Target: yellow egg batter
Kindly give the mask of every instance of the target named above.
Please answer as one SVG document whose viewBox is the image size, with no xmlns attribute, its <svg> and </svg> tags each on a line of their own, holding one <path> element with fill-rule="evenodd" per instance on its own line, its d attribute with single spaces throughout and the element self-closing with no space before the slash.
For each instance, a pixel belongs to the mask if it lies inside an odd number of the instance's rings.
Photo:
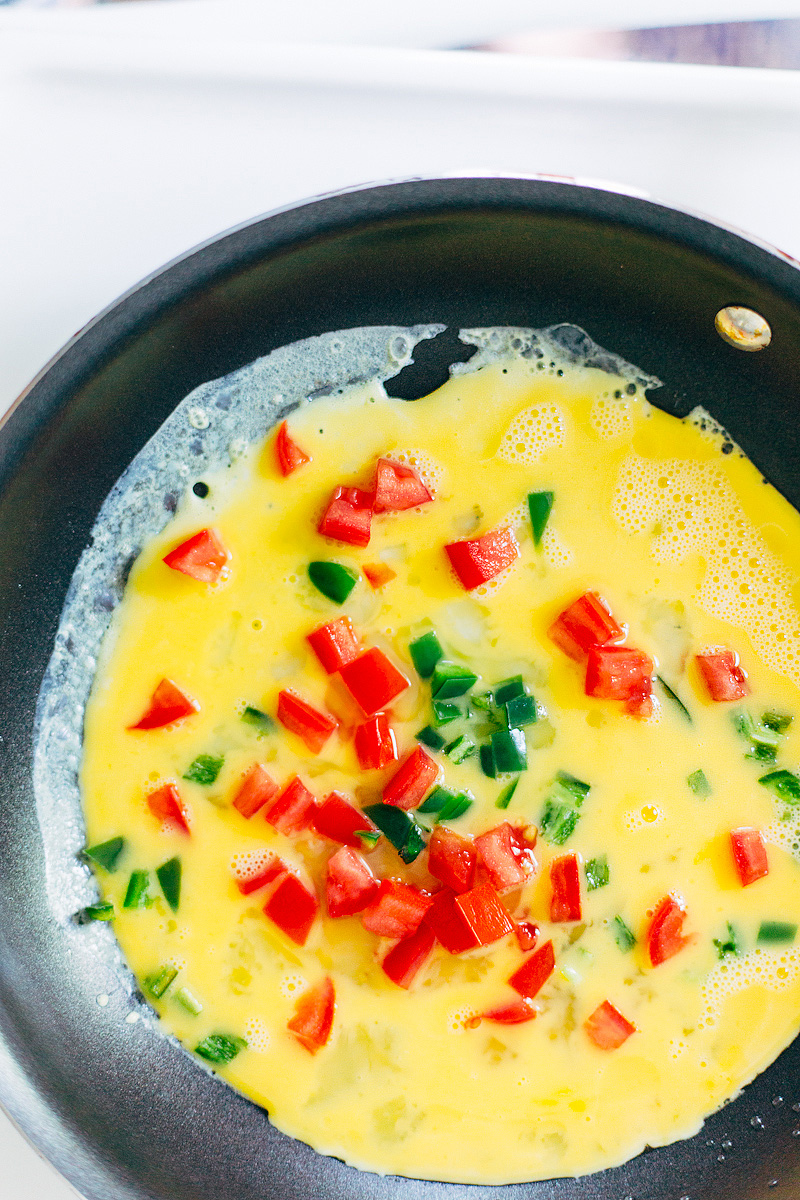
<svg viewBox="0 0 800 1200">
<path fill-rule="evenodd" d="M 516 357 L 455 378 L 414 404 L 387 398 L 379 383 L 304 405 L 290 416 L 290 430 L 312 460 L 286 479 L 277 470 L 273 435 L 214 478 L 204 500 L 187 491 L 172 523 L 139 554 L 105 645 L 86 716 L 82 785 L 89 844 L 122 835 L 127 843 L 114 873 L 97 871 L 103 897 L 115 905 L 114 932 L 140 981 L 171 964 L 179 975 L 154 1006 L 165 1029 L 191 1049 L 213 1032 L 244 1038 L 248 1044 L 220 1074 L 266 1109 L 276 1127 L 364 1170 L 467 1183 L 500 1183 L 585 1174 L 696 1132 L 705 1118 L 774 1059 L 800 1026 L 800 943 L 759 944 L 762 921 L 800 922 L 799 823 L 758 779 L 770 768 L 750 758 L 730 711 L 795 715 L 778 748 L 778 768 L 800 758 L 800 518 L 703 414 L 682 422 L 651 407 L 641 392 L 598 370 L 565 366 L 560 373 Z M 241 896 L 231 868 L 271 848 L 323 895 L 325 864 L 336 846 L 312 834 L 284 837 L 259 815 L 246 821 L 231 805 L 244 773 L 258 761 L 281 786 L 297 772 L 319 800 L 337 788 L 362 805 L 375 803 L 392 769 L 362 773 L 344 725 L 316 757 L 281 726 L 264 735 L 240 718 L 245 704 L 275 714 L 278 691 L 292 686 L 317 708 L 337 711 L 335 691 L 304 635 L 343 613 L 366 644 L 385 648 L 413 682 L 391 709 L 401 757 L 430 718 L 430 692 L 411 666 L 408 642 L 433 627 L 451 659 L 477 671 L 483 688 L 521 672 L 547 716 L 526 728 L 528 766 L 505 814 L 495 806 L 506 780 L 486 778 L 475 755 L 458 765 L 439 755 L 447 785 L 472 791 L 476 803 L 451 827 L 476 836 L 504 820 L 537 826 L 551 781 L 561 769 L 592 785 L 575 831 L 563 848 L 539 838 L 535 881 L 503 898 L 515 915 L 528 915 L 554 943 L 557 968 L 536 999 L 538 1018 L 514 1027 L 470 1019 L 513 997 L 506 981 L 523 959 L 515 937 L 454 957 L 439 947 L 407 992 L 386 978 L 379 961 L 387 947 L 353 918 L 319 917 L 304 948 L 294 944 L 262 913 L 261 893 Z M 618 703 L 585 696 L 582 669 L 555 646 L 546 632 L 559 613 L 586 590 L 597 590 L 690 712 L 692 723 L 662 690 L 651 719 L 635 720 Z M 374 517 L 367 549 L 331 543 L 316 533 L 320 512 L 338 484 L 367 486 L 380 455 L 415 464 L 436 498 L 418 510 Z M 468 595 L 450 570 L 443 545 L 512 524 L 522 554 L 508 572 Z M 551 924 L 548 863 L 572 849 L 586 861 L 607 855 L 609 883 L 590 891 L 582 868 L 583 921 Z M 328 974 L 335 981 L 336 1009 L 329 1043 L 312 1057 L 286 1029 L 299 995 Z M 229 573 L 216 585 L 200 583 L 164 565 L 165 553 L 203 527 L 214 527 L 230 552 Z M 390 566 L 397 577 L 375 592 L 362 577 L 341 609 L 312 587 L 306 565 L 317 559 Z M 710 700 L 692 656 L 710 645 L 737 650 L 753 693 L 738 706 Z M 653 908 L 673 890 L 685 899 L 691 944 L 660 966 L 651 967 L 644 941 Z M 201 706 L 198 715 L 161 730 L 130 732 L 162 677 L 173 679 Z M 743 825 L 763 831 L 770 874 L 745 889 L 735 872 L 728 833 Z M 602 1051 L 589 1040 L 583 1022 L 606 999 L 637 1027 L 621 1048 Z M 147 807 L 146 795 L 165 782 L 176 783 L 188 809 L 192 836 L 162 828 Z M 431 887 L 424 856 L 407 868 L 385 840 L 367 856 L 374 872 Z M 182 858 L 183 878 L 179 912 L 170 911 L 151 872 L 174 854 Z M 556 493 L 542 545 L 534 545 L 525 497 L 537 489 Z M 210 787 L 182 778 L 198 754 L 224 755 L 224 767 Z M 132 870 L 149 870 L 151 906 L 126 911 L 123 902 Z M 613 935 L 618 915 L 638 938 L 633 950 L 622 951 Z M 686 782 L 702 768 L 712 793 L 699 797 Z M 179 1003 L 182 987 L 203 1009 L 194 1015 Z M 740 953 L 720 955 L 732 924 Z"/>
</svg>

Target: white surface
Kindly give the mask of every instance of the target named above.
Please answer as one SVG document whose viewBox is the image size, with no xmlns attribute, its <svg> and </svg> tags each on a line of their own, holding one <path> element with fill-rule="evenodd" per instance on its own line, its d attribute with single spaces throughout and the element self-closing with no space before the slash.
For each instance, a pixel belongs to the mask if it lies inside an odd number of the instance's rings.
<svg viewBox="0 0 800 1200">
<path fill-rule="evenodd" d="M 725 21 L 800 17 L 800 0 L 574 0 L 491 0 L 403 0 L 402 6 L 368 0 L 305 0 L 291 5 L 282 0 L 192 0 L 192 28 L 209 36 L 215 31 L 282 40 L 302 40 L 307 42 L 427 48 L 451 48 L 481 44 L 489 40 L 537 28 L 632 28 Z M 143 5 L 136 0 L 76 11 L 67 9 L 40 13 L 28 8 L 14 12 L 14 21 L 39 20 L 43 14 L 51 26 L 82 30 L 96 27 L 161 34 L 170 29 L 183 34 L 186 28 L 185 0 L 160 0 L 158 17 L 154 18 L 151 3 Z M 23 0 L 27 4 L 68 4 L 71 0 Z"/>
<path fill-rule="evenodd" d="M 69 336 L 116 296 L 160 264 L 230 225 L 295 199 L 372 179 L 453 172 L 550 173 L 617 180 L 675 205 L 699 209 L 746 228 L 800 257 L 800 74 L 681 66 L 535 60 L 426 51 L 270 43 L 264 21 L 245 37 L 244 4 L 232 4 L 239 17 L 222 28 L 210 0 L 62 13 L 0 10 L 0 274 L 0 412 Z M 1 1200 L 75 1200 L 73 1192 L 45 1168 L 7 1122 L 0 1117 Z M 510 30 L 509 16 L 532 14 L 529 3 L 462 3 L 464 37 L 454 37 L 455 20 L 419 21 L 437 6 L 416 1 L 403 9 L 407 44 L 472 40 L 488 8 L 498 17 L 484 36 Z M 603 5 L 604 25 L 628 15 L 641 24 L 730 14 L 771 16 L 800 13 L 800 4 L 755 5 L 711 0 L 647 5 L 620 0 Z M 561 0 L 559 22 L 586 23 L 595 0 Z M 337 34 L 309 1 L 299 12 L 316 14 L 320 42 Z"/>
</svg>

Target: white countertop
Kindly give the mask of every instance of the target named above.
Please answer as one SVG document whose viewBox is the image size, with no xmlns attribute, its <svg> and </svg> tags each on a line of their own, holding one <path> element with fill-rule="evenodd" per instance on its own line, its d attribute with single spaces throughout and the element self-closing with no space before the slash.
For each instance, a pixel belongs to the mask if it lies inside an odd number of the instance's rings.
<svg viewBox="0 0 800 1200">
<path fill-rule="evenodd" d="M 182 4 L 144 4 L 133 18 L 103 9 L 53 13 L 0 8 L 0 159 L 7 185 L 0 189 L 0 413 L 67 338 L 137 280 L 198 242 L 259 213 L 310 195 L 370 180 L 447 173 L 547 173 L 616 181 L 677 206 L 701 210 L 755 233 L 800 258 L 800 73 L 683 66 L 537 59 L 385 47 L 279 44 L 235 21 L 210 37 L 203 21 L 192 22 L 192 10 L 209 9 L 209 0 L 182 0 Z M 75 1193 L 43 1164 L 0 1113 L 2 1200 L 66 1200 Z M 697 3 L 695 20 L 727 12 L 751 16 L 754 5 Z M 564 19 L 587 20 L 584 0 L 571 0 Z M 658 23 L 677 7 L 672 0 L 648 22 L 638 10 L 637 23 Z M 798 3 L 775 4 L 768 15 L 798 15 Z M 466 5 L 473 34 L 485 5 Z"/>
</svg>

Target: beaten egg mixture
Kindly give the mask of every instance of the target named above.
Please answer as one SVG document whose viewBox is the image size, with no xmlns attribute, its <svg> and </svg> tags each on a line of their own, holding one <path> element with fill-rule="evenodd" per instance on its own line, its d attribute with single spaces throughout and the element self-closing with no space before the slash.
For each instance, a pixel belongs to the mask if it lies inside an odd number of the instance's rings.
<svg viewBox="0 0 800 1200">
<path fill-rule="evenodd" d="M 277 1128 L 361 1169 L 447 1181 L 494 1184 L 591 1173 L 698 1131 L 704 1118 L 773 1061 L 800 1026 L 800 829 L 790 767 L 800 757 L 800 635 L 796 591 L 800 565 L 800 518 L 702 412 L 682 422 L 653 408 L 634 385 L 589 368 L 555 368 L 518 358 L 454 377 L 434 394 L 412 403 L 389 399 L 378 383 L 304 405 L 289 416 L 288 434 L 303 458 L 284 476 L 274 436 L 184 498 L 172 523 L 139 554 L 106 643 L 86 716 L 82 790 L 102 899 L 125 956 L 166 1030 L 210 1062 L 230 1084 L 267 1110 Z M 489 884 L 513 931 L 457 954 L 437 942 L 398 984 L 381 965 L 397 942 L 366 928 L 362 914 L 327 916 L 325 871 L 340 844 L 307 826 L 284 833 L 269 822 L 270 804 L 248 818 L 232 804 L 256 763 L 281 790 L 296 774 L 319 804 L 336 790 L 358 809 L 373 808 L 414 747 L 420 746 L 463 811 L 437 823 L 469 843 L 506 822 L 514 829 L 525 881 L 508 889 L 479 856 L 474 886 Z M 353 732 L 366 718 L 335 672 L 326 674 L 306 635 L 344 615 L 362 648 L 377 647 L 407 681 L 386 710 L 398 758 L 379 770 L 361 768 Z M 622 630 L 615 642 L 650 656 L 650 694 L 634 705 L 587 693 L 586 665 L 553 637 L 558 617 L 586 594 L 598 597 Z M 325 537 L 318 528 L 335 487 L 370 488 L 378 459 L 403 464 L 433 498 L 410 509 L 373 514 L 366 547 Z M 401 880 L 428 899 L 442 890 L 424 849 L 408 863 L 366 817 L 357 855 L 376 879 Z M 241 886 L 277 860 L 320 904 L 304 942 L 264 910 L 276 879 L 244 895 Z M 506 529 L 518 551 L 510 564 L 468 591 L 443 547 Z M 422 678 L 408 647 L 433 631 L 444 661 L 478 678 L 445 709 L 431 707 L 437 676 Z M 216 583 L 168 566 L 164 557 L 202 529 L 211 529 L 225 559 Z M 277 717 L 279 693 L 288 689 L 337 725 L 317 754 Z M 524 700 L 510 773 L 483 749 L 511 718 L 494 697 L 509 680 Z M 193 703 L 188 715 L 161 727 L 137 728 L 163 678 Z M 696 656 L 723 651 L 745 695 L 715 700 Z M 336 562 L 357 581 L 342 604 L 320 591 L 308 576 L 311 562 Z M 508 983 L 549 942 L 555 965 L 536 990 Z M 400 802 L 423 845 L 435 832 L 439 813 L 414 798 Z M 577 867 L 578 908 L 558 908 L 558 859 Z M 303 1037 L 304 1001 L 325 987 L 335 1006 Z M 755 868 L 744 874 L 730 835 L 756 830 Z M 549 493 L 553 503 L 535 532 L 526 497 Z M 155 795 L 179 797 L 178 821 L 149 801 Z"/>
</svg>

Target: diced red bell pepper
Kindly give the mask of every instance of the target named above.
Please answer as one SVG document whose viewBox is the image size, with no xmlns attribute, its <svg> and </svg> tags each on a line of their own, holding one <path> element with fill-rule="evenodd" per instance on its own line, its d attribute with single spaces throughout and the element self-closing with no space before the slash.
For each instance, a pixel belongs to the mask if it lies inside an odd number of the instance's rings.
<svg viewBox="0 0 800 1200">
<path fill-rule="evenodd" d="M 344 845 L 328 861 L 326 872 L 326 900 L 328 915 L 332 918 L 350 916 L 360 912 L 374 899 L 379 887 L 379 882 L 364 859 L 348 846 Z"/>
<path fill-rule="evenodd" d="M 189 835 L 190 831 L 186 809 L 177 787 L 173 784 L 167 784 L 150 793 L 147 797 L 148 807 L 153 815 L 162 822 L 176 826 Z"/>
<path fill-rule="evenodd" d="M 466 921 L 474 933 L 479 945 L 489 945 L 513 931 L 514 925 L 505 907 L 493 887 L 488 883 L 484 883 L 456 897 L 456 906 L 463 914 Z"/>
<path fill-rule="evenodd" d="M 314 824 L 316 805 L 315 797 L 305 786 L 296 774 L 288 783 L 280 794 L 268 807 L 265 812 L 265 819 L 276 829 L 287 836 L 298 833 Z"/>
<path fill-rule="evenodd" d="M 427 960 L 435 944 L 434 934 L 427 925 L 421 924 L 416 932 L 398 942 L 383 959 L 382 968 L 389 978 L 400 987 L 408 989 L 416 976 Z"/>
<path fill-rule="evenodd" d="M 436 762 L 421 746 L 417 746 L 403 761 L 398 769 L 385 786 L 382 794 L 383 802 L 408 810 L 420 804 L 440 776 L 441 769 Z"/>
<path fill-rule="evenodd" d="M 320 752 L 339 723 L 328 714 L 319 712 L 292 690 L 283 690 L 279 693 L 277 713 L 278 720 L 289 730 L 299 736 L 309 750 L 316 755 Z"/>
<path fill-rule="evenodd" d="M 393 938 L 405 938 L 415 933 L 433 900 L 430 894 L 414 886 L 395 879 L 383 879 L 380 884 L 376 897 L 362 914 L 362 923 L 366 929 L 379 936 Z"/>
<path fill-rule="evenodd" d="M 200 711 L 200 706 L 183 692 L 171 679 L 163 678 L 157 686 L 151 698 L 149 706 L 138 722 L 128 727 L 129 730 L 149 730 L 163 727 Z"/>
<path fill-rule="evenodd" d="M 519 997 L 511 1000 L 495 1008 L 481 1014 L 482 1019 L 505 1025 L 513 1025 L 527 1022 L 535 1018 L 538 1013 L 532 1002 L 524 997 Z"/>
<path fill-rule="evenodd" d="M 458 541 L 444 546 L 453 569 L 466 590 L 470 591 L 498 575 L 515 561 L 520 553 L 516 538 L 510 529 L 504 527 L 492 531 L 476 539 Z"/>
<path fill-rule="evenodd" d="M 462 893 L 470 890 L 473 886 L 477 859 L 476 847 L 472 839 L 461 835 L 445 826 L 437 825 L 428 844 L 428 871 L 455 893 Z"/>
<path fill-rule="evenodd" d="M 644 684 L 641 692 L 631 697 L 625 704 L 625 712 L 634 717 L 641 719 L 647 719 L 652 716 L 654 708 L 654 703 L 652 693 L 652 679 L 648 679 L 647 683 Z M 649 687 L 649 691 L 645 690 Z"/>
<path fill-rule="evenodd" d="M 334 985 L 330 977 L 326 977 L 300 996 L 296 1004 L 294 1017 L 287 1023 L 287 1028 L 312 1055 L 317 1053 L 329 1040 L 335 1012 L 335 992 Z"/>
<path fill-rule="evenodd" d="M 393 700 L 409 686 L 409 681 L 379 648 L 373 647 L 345 665 L 341 669 L 341 677 L 348 690 L 366 715 L 370 716 L 390 705 Z"/>
<path fill-rule="evenodd" d="M 320 835 L 356 849 L 363 849 L 364 842 L 356 835 L 357 831 L 377 832 L 377 828 L 364 812 L 355 806 L 341 793 L 333 790 L 316 810 L 314 817 L 314 827 Z"/>
<path fill-rule="evenodd" d="M 571 658 L 581 661 L 593 646 L 600 646 L 622 640 L 626 633 L 615 619 L 604 599 L 594 592 L 586 592 L 560 614 L 548 631 L 548 636 Z"/>
<path fill-rule="evenodd" d="M 373 495 L 360 489 L 340 486 L 336 488 L 318 526 L 319 534 L 348 544 L 365 547 L 370 541 Z"/>
<path fill-rule="evenodd" d="M 373 590 L 378 590 L 397 577 L 397 573 L 392 569 L 382 562 L 375 564 L 363 564 L 362 569 L 363 572 Z"/>
<path fill-rule="evenodd" d="M 402 511 L 433 501 L 432 494 L 423 482 L 416 470 L 409 466 L 386 458 L 380 458 L 377 464 L 373 508 L 375 513 Z"/>
<path fill-rule="evenodd" d="M 697 665 L 704 683 L 711 698 L 715 701 L 733 701 L 746 697 L 751 691 L 745 671 L 739 664 L 739 655 L 730 649 L 695 655 Z"/>
<path fill-rule="evenodd" d="M 537 865 L 532 849 L 521 831 L 503 821 L 500 825 L 475 838 L 475 847 L 493 885 L 498 892 L 503 892 L 522 885 L 535 873 Z"/>
<path fill-rule="evenodd" d="M 396 738 L 386 713 L 378 712 L 366 722 L 356 728 L 354 738 L 355 751 L 362 770 L 381 769 L 398 759 Z"/>
<path fill-rule="evenodd" d="M 561 920 L 581 920 L 581 873 L 578 869 L 578 857 L 576 853 L 570 853 L 554 859 L 551 865 L 551 884 L 553 891 L 551 898 L 551 922 L 561 922 Z"/>
<path fill-rule="evenodd" d="M 604 1050 L 611 1050 L 619 1048 L 628 1038 L 633 1033 L 637 1031 L 636 1026 L 627 1020 L 607 999 L 596 1009 L 584 1023 L 584 1027 L 589 1037 L 596 1046 Z"/>
<path fill-rule="evenodd" d="M 769 868 L 766 849 L 761 833 L 754 828 L 742 827 L 731 832 L 731 843 L 736 867 L 743 887 L 747 886 L 769 874 Z"/>
<path fill-rule="evenodd" d="M 342 616 L 326 624 L 307 635 L 307 639 L 324 669 L 329 674 L 336 673 L 346 664 L 357 658 L 361 651 L 352 623 L 348 617 Z"/>
<path fill-rule="evenodd" d="M 485 883 L 457 896 L 446 888 L 436 895 L 425 919 L 443 946 L 452 954 L 458 954 L 478 946 L 491 944 L 513 930 L 513 923 L 501 900 L 490 884 Z"/>
<path fill-rule="evenodd" d="M 620 646 L 594 646 L 589 649 L 586 669 L 585 692 L 590 697 L 633 702 L 641 701 L 650 696 L 652 689 L 653 661 L 646 653 L 632 648 Z"/>
<path fill-rule="evenodd" d="M 276 798 L 279 792 L 279 787 L 271 778 L 261 764 L 256 763 L 250 769 L 245 777 L 239 790 L 233 801 L 233 807 L 237 809 L 244 818 L 249 819 L 266 804 Z"/>
<path fill-rule="evenodd" d="M 681 934 L 686 916 L 686 907 L 682 897 L 669 893 L 659 904 L 654 913 L 647 935 L 648 954 L 652 965 L 656 966 L 670 959 L 694 939 Z"/>
<path fill-rule="evenodd" d="M 550 908 L 550 918 L 553 923 L 580 921 L 582 914 L 579 867 L 577 853 L 571 852 L 552 861 L 550 868 L 550 877 L 552 889 Z"/>
<path fill-rule="evenodd" d="M 524 953 L 534 949 L 539 937 L 539 928 L 535 923 L 528 921 L 516 922 L 515 931 L 520 948 Z"/>
<path fill-rule="evenodd" d="M 229 558 L 228 553 L 217 533 L 211 529 L 203 529 L 168 553 L 163 560 L 168 567 L 183 573 L 201 582 L 216 583 Z"/>
<path fill-rule="evenodd" d="M 530 1000 L 535 997 L 552 974 L 555 964 L 555 957 L 552 941 L 548 941 L 527 958 L 522 965 L 509 979 L 510 985 L 525 998 Z"/>
<path fill-rule="evenodd" d="M 444 889 L 434 895 L 432 905 L 425 914 L 425 922 L 448 952 L 454 955 L 473 949 L 479 944 L 473 931 L 465 920 L 462 910 L 456 907 L 457 895 L 448 889 Z"/>
<path fill-rule="evenodd" d="M 319 907 L 316 895 L 309 891 L 296 875 L 288 871 L 281 876 L 264 906 L 264 912 L 292 941 L 299 945 L 304 945 L 315 920 Z"/>
<path fill-rule="evenodd" d="M 287 477 L 302 465 L 311 461 L 311 457 L 304 451 L 300 447 L 289 434 L 287 422 L 285 420 L 278 428 L 275 445 L 279 467 L 283 476 Z"/>
<path fill-rule="evenodd" d="M 235 868 L 234 873 L 237 886 L 242 895 L 249 895 L 277 879 L 281 875 L 289 870 L 286 865 L 278 856 L 266 851 L 263 860 L 241 867 Z"/>
</svg>

